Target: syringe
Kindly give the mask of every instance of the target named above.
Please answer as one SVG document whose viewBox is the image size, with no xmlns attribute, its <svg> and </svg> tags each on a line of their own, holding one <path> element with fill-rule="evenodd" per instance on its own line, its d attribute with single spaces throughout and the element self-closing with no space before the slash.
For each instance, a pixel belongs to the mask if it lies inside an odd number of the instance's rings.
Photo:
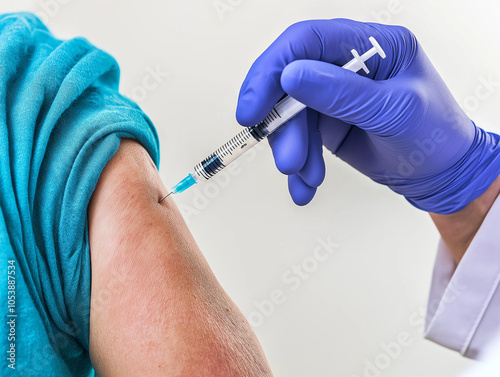
<svg viewBox="0 0 500 377">
<path fill-rule="evenodd" d="M 158 202 L 160 202 L 173 193 L 181 193 L 198 182 L 208 180 L 255 145 L 266 137 L 305 108 L 306 106 L 288 95 L 278 102 L 271 112 L 267 115 L 265 119 L 255 126 L 245 128 L 234 137 L 194 167 L 194 170 L 186 177 L 173 187 L 171 191 Z M 352 48 L 351 52 L 354 58 L 341 67 L 356 72 L 362 68 L 368 75 L 369 71 L 364 62 L 378 53 L 382 59 L 386 57 L 385 53 L 374 37 L 370 37 L 369 40 L 373 47 L 360 56 L 356 50 Z"/>
</svg>

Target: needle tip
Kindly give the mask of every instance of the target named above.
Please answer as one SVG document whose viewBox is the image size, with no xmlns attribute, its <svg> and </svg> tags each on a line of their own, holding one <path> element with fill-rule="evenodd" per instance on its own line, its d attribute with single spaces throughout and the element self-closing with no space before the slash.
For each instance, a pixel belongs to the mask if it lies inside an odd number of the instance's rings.
<svg viewBox="0 0 500 377">
<path fill-rule="evenodd" d="M 160 199 L 158 203 L 160 203 L 174 192 L 172 191 L 166 195 L 162 198 Z"/>
</svg>

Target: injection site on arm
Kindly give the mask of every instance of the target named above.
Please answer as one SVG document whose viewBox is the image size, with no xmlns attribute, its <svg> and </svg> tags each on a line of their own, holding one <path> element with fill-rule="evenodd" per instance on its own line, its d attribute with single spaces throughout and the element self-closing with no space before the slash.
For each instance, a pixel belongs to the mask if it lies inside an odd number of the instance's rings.
<svg viewBox="0 0 500 377">
<path fill-rule="evenodd" d="M 103 171 L 89 207 L 89 224 L 92 270 L 92 284 L 90 328 L 90 352 L 93 364 L 99 376 L 228 376 L 269 377 L 271 372 L 259 343 L 245 318 L 220 285 L 192 237 L 173 201 L 169 199 L 157 204 L 166 191 L 148 154 L 137 142 L 123 139 L 118 151 Z"/>
</svg>

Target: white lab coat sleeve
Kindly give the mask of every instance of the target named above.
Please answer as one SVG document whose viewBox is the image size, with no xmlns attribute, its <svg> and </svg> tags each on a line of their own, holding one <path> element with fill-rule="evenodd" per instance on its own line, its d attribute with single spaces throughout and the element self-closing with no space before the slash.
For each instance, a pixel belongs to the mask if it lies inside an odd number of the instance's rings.
<svg viewBox="0 0 500 377">
<path fill-rule="evenodd" d="M 428 304 L 425 329 L 425 337 L 439 344 L 459 352 L 464 356 L 476 359 L 482 358 L 487 346 L 500 331 L 500 198 L 497 198 L 458 266 L 454 262 L 452 257 L 444 242 L 440 239 L 433 275 Z"/>
<path fill-rule="evenodd" d="M 496 377 L 500 376 L 500 358 L 497 356 L 500 355 L 500 339 L 498 336 L 496 340 L 488 349 L 488 350 L 484 352 L 483 359 L 481 363 L 476 363 L 468 370 L 464 373 L 460 374 L 461 377 Z"/>
</svg>

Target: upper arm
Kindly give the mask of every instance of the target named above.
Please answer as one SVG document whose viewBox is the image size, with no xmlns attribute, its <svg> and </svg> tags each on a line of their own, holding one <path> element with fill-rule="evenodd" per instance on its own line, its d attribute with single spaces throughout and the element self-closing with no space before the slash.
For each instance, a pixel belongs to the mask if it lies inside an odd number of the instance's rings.
<svg viewBox="0 0 500 377">
<path fill-rule="evenodd" d="M 245 318 L 220 286 L 192 237 L 173 201 L 169 198 L 158 204 L 159 200 L 166 191 L 148 154 L 137 142 L 123 139 L 119 149 L 103 170 L 89 206 L 89 226 L 92 274 L 90 325 L 90 352 L 93 364 L 99 376 L 194 376 L 271 376 L 270 371 L 260 346 Z"/>
</svg>

